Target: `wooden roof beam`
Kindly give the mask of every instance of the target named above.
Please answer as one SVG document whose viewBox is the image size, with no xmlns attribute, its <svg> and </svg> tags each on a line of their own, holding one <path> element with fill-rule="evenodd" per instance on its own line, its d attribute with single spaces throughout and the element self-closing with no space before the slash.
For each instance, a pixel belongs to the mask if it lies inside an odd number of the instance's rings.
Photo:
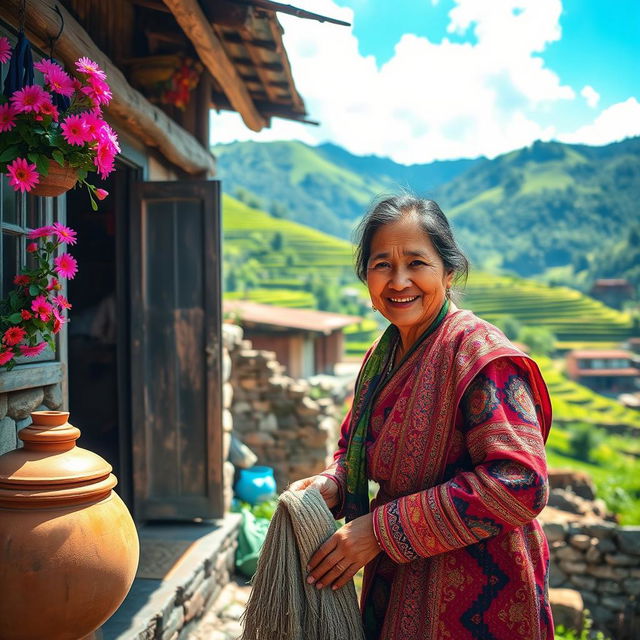
<svg viewBox="0 0 640 640">
<path fill-rule="evenodd" d="M 156 148 L 169 160 L 188 174 L 215 173 L 215 158 L 196 139 L 157 107 L 153 105 L 139 92 L 129 85 L 124 75 L 95 43 L 84 29 L 62 5 L 56 4 L 63 17 L 65 27 L 56 44 L 56 54 L 68 67 L 73 68 L 76 59 L 86 56 L 97 62 L 107 74 L 113 97 L 109 106 L 105 109 L 106 113 L 122 123 L 146 145 Z M 35 45 L 46 50 L 51 40 L 59 33 L 60 18 L 53 8 L 53 4 L 44 0 L 32 0 L 26 4 L 25 13 L 27 35 Z M 20 0 L 3 0 L 3 17 L 14 26 L 19 25 Z"/>
<path fill-rule="evenodd" d="M 163 0 L 173 14 L 176 20 L 192 43 L 202 62 L 219 84 L 235 110 L 239 112 L 245 123 L 251 130 L 259 131 L 268 125 L 266 121 L 257 110 L 248 92 L 233 63 L 229 58 L 220 40 L 215 33 L 196 0 Z"/>
<path fill-rule="evenodd" d="M 301 18 L 308 19 L 335 24 L 342 26 L 351 26 L 350 23 L 311 12 L 293 6 L 270 0 L 231 0 L 231 2 L 268 11 L 284 13 L 290 15 Z"/>
</svg>

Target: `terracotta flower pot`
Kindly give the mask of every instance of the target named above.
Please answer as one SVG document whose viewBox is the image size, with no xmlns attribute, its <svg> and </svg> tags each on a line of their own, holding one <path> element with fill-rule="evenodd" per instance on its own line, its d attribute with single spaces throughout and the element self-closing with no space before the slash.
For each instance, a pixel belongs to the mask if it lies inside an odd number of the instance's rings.
<svg viewBox="0 0 640 640">
<path fill-rule="evenodd" d="M 124 599 L 133 581 L 139 557 L 139 543 L 134 523 L 124 503 L 112 490 L 117 482 L 108 463 L 96 454 L 74 445 L 81 432 L 67 422 L 68 412 L 41 411 L 32 413 L 33 424 L 18 432 L 25 446 L 0 456 L 0 607 L 0 638 L 6 640 L 77 640 L 90 634 L 112 615 Z"/>
<path fill-rule="evenodd" d="M 54 160 L 49 159 L 47 176 L 40 175 L 39 183 L 29 192 L 33 195 L 51 197 L 56 197 L 69 190 L 77 183 L 77 169 L 70 167 L 63 167 Z"/>
</svg>

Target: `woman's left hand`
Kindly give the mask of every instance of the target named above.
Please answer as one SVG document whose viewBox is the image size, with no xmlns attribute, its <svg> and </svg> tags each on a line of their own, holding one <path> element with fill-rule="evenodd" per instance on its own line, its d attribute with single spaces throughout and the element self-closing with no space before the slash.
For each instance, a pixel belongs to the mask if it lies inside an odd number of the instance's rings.
<svg viewBox="0 0 640 640">
<path fill-rule="evenodd" d="M 347 584 L 358 571 L 362 567 L 372 560 L 381 552 L 373 532 L 373 515 L 369 513 L 354 520 L 343 526 L 324 543 L 318 549 L 310 559 L 308 565 L 309 576 L 306 581 L 310 584 L 315 584 L 318 589 L 329 586 L 335 590 Z"/>
</svg>

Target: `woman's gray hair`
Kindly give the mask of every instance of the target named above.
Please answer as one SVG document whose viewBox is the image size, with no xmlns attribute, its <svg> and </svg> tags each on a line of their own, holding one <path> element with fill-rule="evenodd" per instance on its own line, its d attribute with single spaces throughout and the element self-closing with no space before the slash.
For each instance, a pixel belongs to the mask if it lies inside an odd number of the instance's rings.
<svg viewBox="0 0 640 640">
<path fill-rule="evenodd" d="M 404 194 L 385 198 L 374 203 L 355 230 L 355 263 L 356 273 L 360 280 L 366 283 L 367 277 L 367 267 L 370 256 L 372 237 L 381 227 L 399 220 L 410 213 L 415 213 L 422 228 L 429 237 L 442 261 L 446 272 L 454 272 L 454 282 L 466 281 L 469 269 L 469 261 L 456 243 L 448 220 L 436 202 L 411 195 Z"/>
</svg>

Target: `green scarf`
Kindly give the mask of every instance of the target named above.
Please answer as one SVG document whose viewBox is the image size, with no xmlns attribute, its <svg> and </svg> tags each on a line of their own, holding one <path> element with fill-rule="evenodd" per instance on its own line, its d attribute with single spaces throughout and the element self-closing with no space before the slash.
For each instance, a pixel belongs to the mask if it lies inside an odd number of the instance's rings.
<svg viewBox="0 0 640 640">
<path fill-rule="evenodd" d="M 404 356 L 398 366 L 393 369 L 393 358 L 400 339 L 398 329 L 393 325 L 388 326 L 373 351 L 365 363 L 356 384 L 348 445 L 346 455 L 346 475 L 345 518 L 347 522 L 369 512 L 368 480 L 366 469 L 366 449 L 365 444 L 374 400 L 392 375 L 420 345 L 428 337 L 437 329 L 449 310 L 449 302 L 447 298 L 435 319 Z"/>
</svg>

